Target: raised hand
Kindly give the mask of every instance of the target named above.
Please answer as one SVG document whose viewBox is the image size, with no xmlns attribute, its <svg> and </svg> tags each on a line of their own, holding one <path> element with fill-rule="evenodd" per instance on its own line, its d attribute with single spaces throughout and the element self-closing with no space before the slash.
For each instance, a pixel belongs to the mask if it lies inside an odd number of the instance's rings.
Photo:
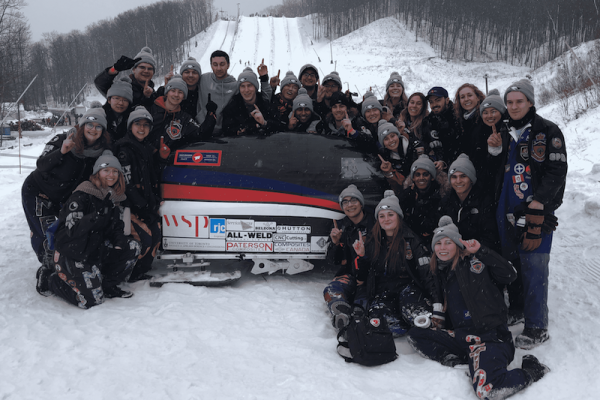
<svg viewBox="0 0 600 400">
<path fill-rule="evenodd" d="M 130 69 L 138 62 L 142 59 L 140 58 L 132 59 L 126 56 L 122 55 L 113 66 L 114 69 L 118 72 Z"/>
<path fill-rule="evenodd" d="M 351 121 L 348 115 L 347 110 L 345 113 L 345 117 L 342 121 L 342 125 L 343 125 L 345 130 L 348 132 L 352 131 L 353 129 Z"/>
<path fill-rule="evenodd" d="M 164 138 L 165 137 L 161 136 L 159 148 L 159 154 L 162 159 L 167 159 L 170 154 L 171 150 L 170 149 L 164 142 Z"/>
<path fill-rule="evenodd" d="M 502 145 L 502 140 L 501 136 L 496 130 L 496 128 L 494 124 L 492 127 L 492 133 L 488 139 L 487 142 L 488 146 L 493 147 L 501 147 Z"/>
<path fill-rule="evenodd" d="M 343 229 L 338 229 L 337 222 L 334 218 L 333 223 L 334 223 L 334 227 L 331 231 L 330 236 L 333 243 L 337 245 L 340 241 L 342 234 Z"/>
<path fill-rule="evenodd" d="M 292 116 L 289 120 L 288 125 L 288 129 L 293 130 L 298 125 L 299 121 L 295 116 Z"/>
<path fill-rule="evenodd" d="M 327 90 L 324 86 L 320 85 L 320 78 L 317 83 L 318 87 L 317 94 L 317 102 L 322 102 L 325 96 Z"/>
<path fill-rule="evenodd" d="M 173 64 L 171 64 L 169 73 L 166 74 L 164 80 L 165 85 L 167 84 L 174 75 L 174 68 Z"/>
<path fill-rule="evenodd" d="M 277 75 L 270 78 L 270 85 L 274 91 L 276 87 L 280 85 L 280 70 L 278 70 L 278 74 Z"/>
<path fill-rule="evenodd" d="M 473 239 L 465 241 L 461 239 L 461 243 L 465 246 L 465 250 L 470 254 L 474 254 L 479 250 L 481 246 L 480 244 L 477 240 Z"/>
<path fill-rule="evenodd" d="M 363 258 L 365 254 L 365 250 L 363 237 L 361 232 L 359 229 L 359 239 L 354 242 L 353 247 L 357 255 Z"/>
<path fill-rule="evenodd" d="M 266 65 L 264 63 L 264 58 L 263 58 L 260 65 L 257 67 L 257 71 L 260 77 L 261 76 L 268 75 L 268 69 Z"/>
<path fill-rule="evenodd" d="M 207 114 L 215 114 L 218 108 L 218 105 L 214 102 L 211 99 L 211 95 L 209 92 L 208 97 L 208 101 L 206 105 Z"/>
<path fill-rule="evenodd" d="M 150 98 L 154 91 L 153 88 L 148 85 L 149 81 L 146 81 L 144 86 L 143 93 L 146 98 Z"/>
<path fill-rule="evenodd" d="M 392 167 L 391 162 L 387 161 L 386 161 L 379 153 L 378 156 L 382 162 L 380 167 L 381 169 L 384 173 L 388 173 L 392 171 Z"/>
<path fill-rule="evenodd" d="M 72 132 L 68 134 L 67 138 L 63 141 L 61 148 L 61 152 L 62 154 L 66 154 L 72 150 L 75 146 L 75 143 L 73 139 L 75 134 L 74 130 Z"/>
<path fill-rule="evenodd" d="M 261 125 L 265 125 L 266 123 L 262 113 L 256 104 L 254 104 L 255 110 L 254 109 L 251 113 L 251 116 L 254 118 L 257 123 Z"/>
</svg>

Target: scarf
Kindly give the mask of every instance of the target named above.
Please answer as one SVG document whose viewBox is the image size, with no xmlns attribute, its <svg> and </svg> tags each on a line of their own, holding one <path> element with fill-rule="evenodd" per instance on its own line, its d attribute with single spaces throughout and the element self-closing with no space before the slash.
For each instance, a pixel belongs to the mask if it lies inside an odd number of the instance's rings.
<svg viewBox="0 0 600 400">
<path fill-rule="evenodd" d="M 112 188 L 99 188 L 90 181 L 83 181 L 74 191 L 80 191 L 91 195 L 103 201 L 107 194 L 111 195 L 110 199 L 116 205 L 125 200 L 127 196 L 124 194 L 118 195 L 114 192 Z"/>
</svg>

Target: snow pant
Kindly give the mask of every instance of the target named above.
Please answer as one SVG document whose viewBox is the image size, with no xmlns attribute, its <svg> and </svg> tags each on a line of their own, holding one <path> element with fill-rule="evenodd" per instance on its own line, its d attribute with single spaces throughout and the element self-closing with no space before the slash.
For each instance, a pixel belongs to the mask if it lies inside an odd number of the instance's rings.
<svg viewBox="0 0 600 400">
<path fill-rule="evenodd" d="M 478 334 L 473 328 L 461 328 L 454 330 L 444 330 L 413 328 L 408 332 L 408 343 L 421 355 L 432 360 L 440 362 L 449 355 L 456 355 L 463 361 L 468 363 L 474 391 L 478 398 L 495 400 L 505 398 L 523 389 L 532 383 L 531 377 L 523 369 L 514 369 L 509 371 L 507 367 L 513 359 L 515 350 L 511 334 L 507 326 L 505 325 Z"/>
<path fill-rule="evenodd" d="M 106 242 L 101 246 L 99 260 L 93 261 L 76 261 L 61 255 L 59 251 L 54 251 L 54 267 L 55 271 L 49 278 L 49 287 L 52 292 L 66 301 L 83 309 L 88 309 L 104 302 L 104 288 L 111 288 L 128 279 L 140 253 L 140 244 L 135 240 L 131 238 L 128 242 L 128 248 L 116 249 L 110 243 Z"/>
<path fill-rule="evenodd" d="M 400 291 L 386 291 L 376 294 L 369 305 L 368 312 L 369 317 L 374 317 L 385 318 L 389 328 L 395 337 L 404 336 L 413 324 L 414 326 L 414 319 L 420 315 L 427 314 L 432 312 L 432 308 L 427 301 L 421 290 L 414 285 L 409 284 L 402 287 Z"/>
<path fill-rule="evenodd" d="M 53 253 L 48 247 L 48 242 L 46 236 L 46 232 L 48 228 L 58 217 L 61 206 L 49 200 L 38 188 L 33 178 L 30 175 L 25 181 L 22 187 L 22 204 L 27 221 L 31 232 L 30 237 L 32 247 L 37 256 L 40 263 L 48 268 L 53 269 L 52 263 Z"/>
<path fill-rule="evenodd" d="M 357 305 L 366 310 L 367 306 L 366 285 L 357 286 L 356 278 L 350 274 L 346 274 L 335 277 L 324 289 L 323 294 L 325 301 L 332 316 L 334 314 L 331 308 L 332 305 L 337 302 L 342 301 L 346 303 L 350 306 Z"/>
<path fill-rule="evenodd" d="M 149 271 L 156 255 L 156 252 L 161 242 L 161 232 L 159 220 L 146 224 L 134 215 L 132 215 L 131 218 L 132 236 L 141 244 L 141 253 L 138 261 L 134 267 L 131 276 L 132 280 L 143 275 Z"/>
</svg>

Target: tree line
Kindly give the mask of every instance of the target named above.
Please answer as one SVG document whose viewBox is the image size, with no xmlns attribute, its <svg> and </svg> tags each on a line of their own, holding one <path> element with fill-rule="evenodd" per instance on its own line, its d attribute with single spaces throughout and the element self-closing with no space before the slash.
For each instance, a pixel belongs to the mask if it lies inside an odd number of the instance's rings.
<svg viewBox="0 0 600 400">
<path fill-rule="evenodd" d="M 23 99 L 26 107 L 42 104 L 48 99 L 69 104 L 85 84 L 90 83 L 102 69 L 111 65 L 122 55 L 133 57 L 145 46 L 150 47 L 157 61 L 157 71 L 167 71 L 172 63 L 180 62 L 187 58 L 191 44 L 187 41 L 212 23 L 213 0 L 181 0 L 163 1 L 124 12 L 116 17 L 92 24 L 83 31 L 75 30 L 63 35 L 56 32 L 44 34 L 42 41 L 32 43 L 27 20 L 20 11 L 24 6 L 24 0 L 0 0 L 0 87 L 0 103 L 15 101 L 34 76 L 38 77 Z"/>
<path fill-rule="evenodd" d="M 474 0 L 284 0 L 282 5 L 269 8 L 271 15 L 295 17 L 313 14 L 313 33 L 315 37 L 338 38 L 381 18 L 393 16 L 402 21 L 419 37 L 427 39 L 433 47 L 437 49 L 442 57 L 469 60 L 495 60 L 537 67 L 557 57 L 566 50 L 565 44 L 572 46 L 600 37 L 600 0 L 500 0 L 493 2 Z"/>
</svg>

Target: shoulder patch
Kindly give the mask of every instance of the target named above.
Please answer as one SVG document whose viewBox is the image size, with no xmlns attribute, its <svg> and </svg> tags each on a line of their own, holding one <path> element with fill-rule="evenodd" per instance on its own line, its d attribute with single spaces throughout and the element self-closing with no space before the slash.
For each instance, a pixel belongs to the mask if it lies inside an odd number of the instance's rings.
<svg viewBox="0 0 600 400">
<path fill-rule="evenodd" d="M 483 270 L 485 266 L 482 262 L 475 257 L 473 257 L 470 261 L 470 271 L 477 274 L 480 274 Z"/>
<path fill-rule="evenodd" d="M 562 140 L 560 138 L 556 137 L 554 138 L 553 138 L 551 142 L 553 147 L 557 149 L 563 148 L 562 147 Z"/>
</svg>

